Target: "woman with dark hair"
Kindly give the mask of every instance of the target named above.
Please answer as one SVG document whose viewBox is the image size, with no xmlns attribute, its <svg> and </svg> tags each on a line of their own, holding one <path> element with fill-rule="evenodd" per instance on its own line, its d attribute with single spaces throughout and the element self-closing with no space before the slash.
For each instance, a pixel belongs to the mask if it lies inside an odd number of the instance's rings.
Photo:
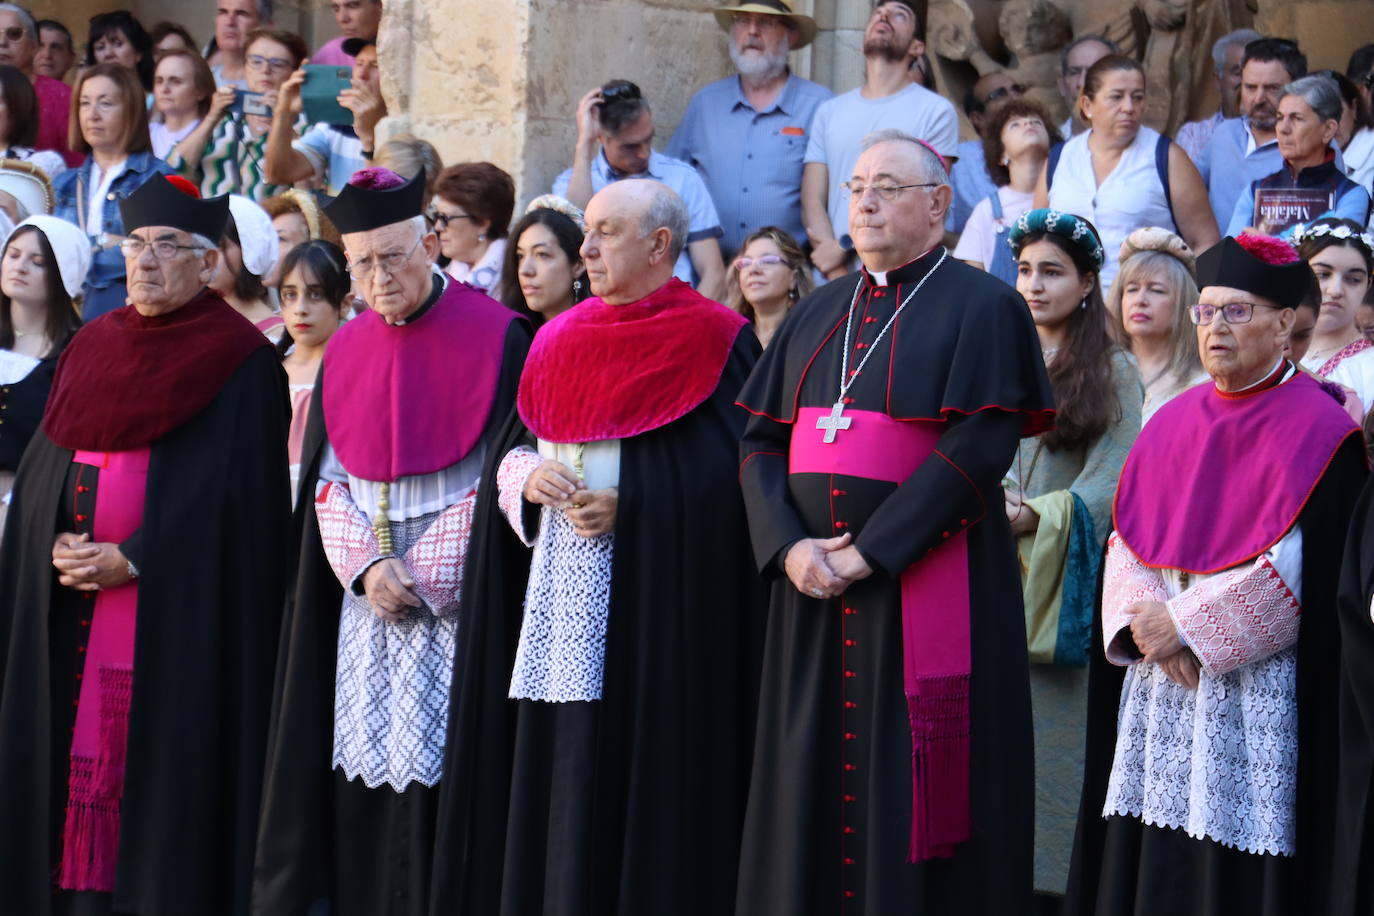
<svg viewBox="0 0 1374 916">
<path fill-rule="evenodd" d="M 749 319 L 761 345 L 766 348 L 791 307 L 814 288 L 809 261 L 796 240 L 784 230 L 768 225 L 743 240 L 739 255 L 728 268 L 726 305 Z"/>
<path fill-rule="evenodd" d="M 1005 506 L 1021 558 L 1034 723 L 1036 796 L 1035 889 L 1039 895 L 1060 896 L 1065 890 L 1082 778 L 1086 719 L 1087 665 L 1098 561 L 1111 528 L 1111 502 L 1121 468 L 1141 426 L 1142 389 L 1134 360 L 1114 343 L 1100 289 L 1099 273 L 1106 258 L 1100 237 L 1090 222 L 1071 214 L 1039 208 L 1019 217 L 1009 235 L 1018 263 L 1017 289 L 1027 301 L 1038 334 L 1056 405 L 1055 430 L 1022 440 L 1005 488 Z"/>
<path fill-rule="evenodd" d="M 19 461 L 42 417 L 59 355 L 81 323 L 72 298 L 80 293 L 82 280 L 90 260 L 89 243 L 77 228 L 57 218 L 44 215 L 27 218 L 8 237 L 0 254 L 0 410 L 4 410 L 0 431 L 0 529 Z"/>
<path fill-rule="evenodd" d="M 194 131 L 209 111 L 212 97 L 216 88 L 213 76 L 203 58 L 196 51 L 175 49 L 159 55 L 154 74 L 154 96 L 153 117 L 150 123 L 150 135 L 154 155 L 164 159 L 178 143 Z"/>
<path fill-rule="evenodd" d="M 1142 123 L 1146 100 L 1146 79 L 1141 65 L 1131 58 L 1114 54 L 1103 57 L 1088 69 L 1078 105 L 1083 118 L 1091 127 L 1053 150 L 1036 187 L 1035 205 L 1084 216 L 1100 230 L 1106 258 L 1101 270 L 1101 287 L 1104 295 L 1115 277 L 1119 247 L 1129 233 L 1143 226 L 1158 226 L 1181 235 L 1196 252 L 1208 249 L 1220 238 L 1202 178 L 1184 150 Z"/>
<path fill-rule="evenodd" d="M 542 195 L 531 202 L 524 215 L 513 228 L 510 237 L 515 243 L 506 248 L 499 287 L 502 301 L 506 306 L 527 317 L 536 328 L 566 311 L 590 295 L 580 250 L 584 237 L 584 213 L 565 199 L 554 195 Z"/>
<path fill-rule="evenodd" d="M 997 190 L 975 205 L 952 255 L 1015 286 L 1018 269 L 1005 235 L 1012 223 L 1033 204 L 1036 181 L 1048 156 L 1050 145 L 1061 140 L 1044 107 L 1032 99 L 1016 98 L 994 111 L 986 128 L 983 146 L 986 170 Z"/>
<path fill-rule="evenodd" d="M 126 67 L 136 74 L 146 93 L 152 92 L 154 65 L 153 42 L 139 20 L 126 10 L 117 10 L 112 12 L 97 14 L 90 19 L 85 66 L 89 67 L 98 63 L 111 63 Z"/>
<path fill-rule="evenodd" d="M 1357 312 L 1371 287 L 1371 278 L 1374 274 L 1374 238 L 1361 225 L 1350 220 L 1326 217 L 1295 228 L 1294 236 L 1300 256 L 1312 269 L 1320 295 L 1317 320 L 1310 346 L 1300 363 L 1304 369 L 1353 390 L 1366 412 L 1374 405 L 1374 346 L 1362 333 L 1356 323 Z"/>
<path fill-rule="evenodd" d="M 171 169 L 151 152 L 147 113 L 140 84 L 132 71 L 118 64 L 100 63 L 80 72 L 72 98 L 70 146 L 75 151 L 87 154 L 84 163 L 59 175 L 53 183 L 56 200 L 53 214 L 83 229 L 94 252 L 91 266 L 84 285 L 83 316 L 87 321 L 126 304 L 125 261 L 118 244 L 125 233 L 119 203 L 155 173 L 169 174 Z"/>
<path fill-rule="evenodd" d="M 182 50 L 195 53 L 199 56 L 196 43 L 187 29 L 181 24 L 163 20 L 157 23 L 148 31 L 155 58 L 159 59 L 168 52 L 176 50 Z"/>
<path fill-rule="evenodd" d="M 39 123 L 39 102 L 31 81 L 17 68 L 10 66 L 0 66 L 0 97 L 3 101 L 0 111 L 0 158 L 18 159 L 28 161 L 41 168 L 53 179 L 66 170 L 66 163 L 60 154 L 52 150 L 37 151 L 33 148 L 37 139 Z"/>
<path fill-rule="evenodd" d="M 435 226 L 439 236 L 442 254 L 450 259 L 446 271 L 456 279 L 476 287 L 496 299 L 502 299 L 501 266 L 505 252 L 507 232 L 514 206 L 515 188 L 511 176 L 490 162 L 459 163 L 443 170 L 436 184 L 433 206 Z"/>
<path fill-rule="evenodd" d="M 274 342 L 283 335 L 283 317 L 273 309 L 269 292 L 262 279 L 272 274 L 278 259 L 278 242 L 270 217 L 257 203 L 238 195 L 230 195 L 230 213 L 220 245 L 221 255 L 214 275 L 207 285 L 222 296 L 226 302 Z"/>
<path fill-rule="evenodd" d="M 327 342 L 342 322 L 345 304 L 350 296 L 351 280 L 343 253 L 334 243 L 322 240 L 310 240 L 292 248 L 283 261 L 280 293 L 285 329 L 277 345 L 288 379 L 292 409 L 292 419 L 288 436 L 288 446 L 293 498 L 297 488 L 303 442 L 310 404 Z"/>
<path fill-rule="evenodd" d="M 1346 176 L 1357 184 L 1368 188 L 1374 178 L 1374 114 L 1359 87 L 1346 76 L 1334 71 L 1330 75 L 1336 83 L 1342 99 L 1342 114 L 1338 124 L 1336 140 L 1342 151 Z"/>
</svg>

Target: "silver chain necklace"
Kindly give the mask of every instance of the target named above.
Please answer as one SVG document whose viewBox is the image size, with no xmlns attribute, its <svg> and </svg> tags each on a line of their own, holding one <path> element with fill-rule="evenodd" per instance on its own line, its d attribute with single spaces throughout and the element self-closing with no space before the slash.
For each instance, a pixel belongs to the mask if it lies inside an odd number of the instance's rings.
<svg viewBox="0 0 1374 916">
<path fill-rule="evenodd" d="M 857 284 L 850 304 L 847 318 L 838 397 L 829 414 L 817 419 L 815 428 L 825 430 L 823 442 L 829 444 L 834 442 L 838 431 L 850 428 L 853 419 L 843 416 L 845 396 L 862 371 L 878 344 L 902 312 L 933 274 L 944 262 L 948 256 L 948 249 L 943 249 L 940 258 L 902 302 L 871 344 L 851 377 L 848 368 L 853 319 L 858 299 L 864 285 L 862 281 Z"/>
</svg>

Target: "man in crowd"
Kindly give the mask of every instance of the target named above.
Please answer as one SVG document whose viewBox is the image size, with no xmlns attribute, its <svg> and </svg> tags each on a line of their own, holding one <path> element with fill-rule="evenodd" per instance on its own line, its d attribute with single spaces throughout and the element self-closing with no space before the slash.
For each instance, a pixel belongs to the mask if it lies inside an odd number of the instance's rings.
<svg viewBox="0 0 1374 916">
<path fill-rule="evenodd" d="M 1307 59 L 1295 44 L 1287 39 L 1264 38 L 1246 45 L 1243 58 L 1239 101 L 1241 116 L 1218 125 L 1197 163 L 1199 171 L 1208 187 L 1209 199 L 1219 226 L 1229 225 L 1238 198 L 1250 184 L 1279 170 L 1284 160 L 1277 143 L 1278 104 L 1284 86 L 1307 73 Z"/>
<path fill-rule="evenodd" d="M 64 351 L 43 420 L 17 476 L 0 565 L 0 745 L 25 750 L 0 754 L 0 873 L 7 913 L 240 913 L 246 911 L 286 569 L 289 486 L 285 460 L 289 407 L 279 358 L 260 333 L 206 286 L 217 266 L 228 199 L 197 200 L 156 175 L 121 203 L 130 304 L 85 325 Z"/>
<path fill-rule="evenodd" d="M 756 685 L 763 589 L 749 565 L 743 504 L 736 481 L 736 453 L 745 418 L 733 403 L 760 350 L 742 316 L 702 297 L 672 274 L 688 231 L 688 210 L 675 192 L 654 180 L 614 182 L 591 198 L 582 253 L 594 296 L 541 328 L 520 381 L 517 409 L 497 468 L 483 480 L 484 513 L 475 532 L 483 559 L 465 601 L 453 727 L 439 858 L 453 866 L 437 877 L 436 912 L 711 915 L 732 912 Z"/>
<path fill-rule="evenodd" d="M 356 52 L 350 53 L 344 49 L 344 43 L 352 39 L 365 39 L 370 42 L 376 41 L 382 13 L 382 0 L 330 0 L 330 8 L 334 16 L 340 32 L 339 36 L 327 42 L 316 51 L 311 59 L 311 63 L 321 65 L 352 66 Z"/>
<path fill-rule="evenodd" d="M 39 34 L 35 21 L 26 9 L 11 3 L 0 3 L 0 63 L 15 67 L 31 80 L 37 97 L 39 124 L 35 149 L 59 151 L 70 166 L 79 165 L 84 157 L 70 150 L 68 129 L 72 90 L 66 83 L 36 72 L 34 64 L 39 45 Z"/>
<path fill-rule="evenodd" d="M 218 86 L 232 86 L 248 91 L 245 58 L 248 37 L 255 29 L 273 27 L 273 0 L 216 0 L 215 27 L 214 37 L 206 49 L 205 56 Z"/>
<path fill-rule="evenodd" d="M 1240 89 L 1245 46 L 1264 37 L 1253 29 L 1238 29 L 1221 37 L 1213 44 L 1212 53 L 1215 79 L 1220 101 L 1218 109 L 1211 117 L 1183 124 L 1177 132 L 1176 141 L 1195 163 L 1200 159 L 1216 127 L 1225 120 L 1237 117 L 1240 112 Z"/>
<path fill-rule="evenodd" d="M 75 63 L 76 57 L 71 33 L 65 25 L 55 20 L 45 19 L 37 23 L 39 39 L 37 51 L 34 58 L 34 70 L 37 75 L 64 82 L 67 75 Z"/>
<path fill-rule="evenodd" d="M 947 232 L 961 233 L 976 204 L 996 191 L 996 185 L 988 174 L 983 149 L 983 131 L 997 110 L 1010 101 L 1024 96 L 1025 88 L 1004 70 L 995 70 L 980 77 L 966 93 L 963 106 L 966 116 L 980 136 L 976 139 L 960 142 L 957 148 L 957 160 L 951 168 L 950 175 L 953 196 L 946 225 Z"/>
<path fill-rule="evenodd" d="M 282 645 L 254 892 L 256 913 L 322 913 L 427 915 L 433 843 L 465 560 L 481 468 L 493 437 L 510 412 L 529 339 L 528 327 L 512 311 L 433 270 L 439 242 L 421 214 L 423 176 L 406 181 L 386 169 L 360 171 L 325 212 L 341 232 L 351 273 L 369 307 L 330 339 L 307 426 L 293 537 L 299 537 L 300 563 Z"/>
<path fill-rule="evenodd" d="M 352 59 L 352 85 L 338 95 L 338 103 L 353 113 L 352 125 L 316 124 L 298 136 L 300 90 L 305 81 L 305 69 L 299 69 L 288 78 L 279 91 L 263 160 L 264 174 L 273 184 L 290 185 L 302 181 L 313 181 L 322 185 L 330 196 L 337 196 L 354 174 L 371 160 L 375 149 L 375 126 L 387 112 L 380 85 L 381 80 L 375 40 L 371 38 L 349 38 L 341 46 Z"/>
<path fill-rule="evenodd" d="M 848 233 L 848 194 L 841 185 L 851 174 L 860 152 L 862 139 L 873 131 L 890 128 L 905 131 L 928 142 L 942 156 L 953 157 L 958 141 L 958 123 L 956 109 L 944 98 L 910 81 L 909 65 L 925 51 L 914 7 L 903 0 L 887 0 L 874 7 L 864 32 L 865 81 L 863 86 L 823 103 L 816 112 L 807 149 L 801 191 L 804 222 L 813 250 L 812 263 L 829 280 L 849 272 L 855 249 Z"/>
<path fill-rule="evenodd" d="M 1088 734 L 1085 777 L 1070 892 L 1082 913 L 1336 912 L 1326 899 L 1334 836 L 1340 642 L 1335 607 L 1341 553 L 1353 501 L 1367 473 L 1363 437 L 1334 395 L 1284 357 L 1299 302 L 1315 291 L 1311 270 L 1286 243 L 1262 235 L 1224 239 L 1197 259 L 1200 296 L 1191 311 L 1203 364 L 1213 383 L 1196 386 L 1159 409 L 1136 441 L 1120 476 L 1106 558 Z"/>
<path fill-rule="evenodd" d="M 829 89 L 790 73 L 787 54 L 809 44 L 817 30 L 812 18 L 792 12 L 792 0 L 778 0 L 774 3 L 752 2 L 716 9 L 716 18 L 729 35 L 729 54 L 739 74 L 710 84 L 695 93 L 665 153 L 693 165 L 701 176 L 720 215 L 723 233 L 720 244 L 726 263 L 736 255 L 745 237 L 762 226 L 778 226 L 799 240 L 804 239 L 800 199 L 803 158 L 815 108 L 834 95 Z"/>
<path fill-rule="evenodd" d="M 714 203 L 699 173 L 687 163 L 652 149 L 655 129 L 651 107 L 637 85 L 625 80 L 614 80 L 583 95 L 577 110 L 578 137 L 572 166 L 555 179 L 552 192 L 584 208 L 593 195 L 612 183 L 627 178 L 651 178 L 673 189 L 688 208 L 690 229 L 674 265 L 674 276 L 693 283 L 702 295 L 718 300 L 724 297 L 724 269 L 719 240 L 723 233 Z"/>
<path fill-rule="evenodd" d="M 940 244 L 950 192 L 942 161 L 921 140 L 892 130 L 870 135 L 848 181 L 850 227 L 863 269 L 800 302 L 770 345 L 739 399 L 751 417 L 739 453 L 756 566 L 773 579 L 753 772 L 740 866 L 739 913 L 1027 913 L 1031 887 L 1033 774 L 1029 687 L 1020 584 L 1010 526 L 1000 510 L 1001 481 L 1021 439 L 1051 427 L 1052 398 L 1031 317 L 1020 297 L 999 280 L 951 258 Z"/>
<path fill-rule="evenodd" d="M 1060 135 L 1066 139 L 1088 127 L 1082 119 L 1078 104 L 1088 69 L 1099 60 L 1111 54 L 1119 54 L 1120 50 L 1114 42 L 1100 35 L 1088 34 L 1077 37 L 1060 52 L 1060 72 L 1057 83 L 1060 93 L 1070 112 L 1069 116 L 1059 128 Z"/>
</svg>

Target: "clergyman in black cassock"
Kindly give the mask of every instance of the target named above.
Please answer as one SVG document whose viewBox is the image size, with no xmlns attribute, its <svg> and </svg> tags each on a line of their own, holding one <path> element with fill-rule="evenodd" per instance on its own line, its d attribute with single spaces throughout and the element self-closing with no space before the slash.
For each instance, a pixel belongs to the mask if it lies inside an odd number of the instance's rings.
<svg viewBox="0 0 1374 916">
<path fill-rule="evenodd" d="M 1052 399 L 1030 314 L 1021 298 L 998 280 L 952 259 L 939 243 L 950 192 L 942 161 L 917 139 L 885 133 L 871 137 L 851 180 L 851 232 L 865 269 L 822 288 L 795 306 L 739 398 L 752 416 L 741 446 L 741 473 L 757 565 L 773 578 L 756 742 L 736 905 L 740 913 L 1023 913 L 1029 901 L 1032 851 L 1032 736 L 1021 590 L 1000 485 L 1021 437 L 1050 428 Z"/>
</svg>

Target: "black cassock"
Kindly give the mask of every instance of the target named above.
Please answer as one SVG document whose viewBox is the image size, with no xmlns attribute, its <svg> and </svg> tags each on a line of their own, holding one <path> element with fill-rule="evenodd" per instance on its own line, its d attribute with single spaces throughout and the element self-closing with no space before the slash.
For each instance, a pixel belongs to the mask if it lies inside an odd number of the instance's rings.
<svg viewBox="0 0 1374 916">
<path fill-rule="evenodd" d="M 754 414 L 741 447 L 741 472 L 757 564 L 774 578 L 767 628 L 759 720 L 736 903 L 739 913 L 1023 913 L 1031 888 L 1033 764 L 1028 672 L 1020 581 L 1000 486 L 1021 437 L 1049 427 L 1053 401 L 1031 318 L 1022 299 L 993 277 L 947 257 L 883 336 L 879 332 L 944 252 L 940 248 L 878 279 L 866 272 L 833 282 L 798 304 L 769 347 L 739 401 Z M 966 532 L 971 653 L 971 839 L 956 846 L 954 857 L 908 863 L 913 807 L 913 743 L 904 688 L 902 601 L 896 577 L 960 530 Z M 788 473 L 794 422 L 805 408 L 828 410 L 837 399 L 848 309 L 856 290 L 849 368 L 873 353 L 849 392 L 845 410 L 878 412 L 896 420 L 940 421 L 935 451 L 900 484 L 837 473 Z M 782 571 L 786 550 L 800 538 L 833 536 L 849 532 L 875 574 L 849 588 L 839 601 L 800 595 Z M 830 446 L 844 447 L 846 431 Z"/>
<path fill-rule="evenodd" d="M 439 821 L 432 914 L 709 914 L 730 912 L 750 751 L 764 593 L 749 563 L 744 510 L 738 488 L 734 452 L 745 418 L 733 402 L 757 356 L 758 342 L 746 328 L 735 340 L 713 393 L 679 420 L 620 441 L 619 489 L 601 700 L 563 703 L 508 699 L 531 558 L 496 505 L 496 466 L 507 451 L 535 440 L 517 414 L 485 468 L 473 530 L 470 589 L 465 591 Z M 539 506 L 526 506 L 529 530 L 536 530 Z"/>
<path fill-rule="evenodd" d="M 122 804 L 114 912 L 136 915 L 246 913 L 286 557 L 289 486 L 285 449 L 289 412 L 284 374 L 272 349 L 264 345 L 247 357 L 205 409 L 152 444 L 142 526 L 122 548 L 139 569 L 135 664 Z M 61 449 L 39 430 L 20 465 L 0 561 L 0 661 L 4 687 L 0 710 L 0 913 L 40 916 L 55 906 L 50 884 L 61 841 L 78 678 L 90 616 L 81 595 L 58 585 L 50 557 L 54 538 L 93 502 L 99 479 L 84 475 L 78 496 L 70 450 Z"/>
</svg>

